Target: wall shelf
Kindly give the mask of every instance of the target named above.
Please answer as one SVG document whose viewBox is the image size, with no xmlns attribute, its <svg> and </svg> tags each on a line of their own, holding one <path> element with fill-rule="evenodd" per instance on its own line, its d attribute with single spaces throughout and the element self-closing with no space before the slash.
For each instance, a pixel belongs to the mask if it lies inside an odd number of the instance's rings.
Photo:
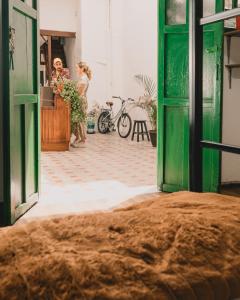
<svg viewBox="0 0 240 300">
<path fill-rule="evenodd" d="M 224 33 L 225 36 L 231 36 L 232 38 L 232 36 L 236 37 L 240 37 L 240 29 L 234 29 L 236 30 L 231 30 Z"/>
<path fill-rule="evenodd" d="M 228 70 L 229 83 L 229 87 L 231 90 L 232 80 L 232 69 L 236 68 L 240 68 L 240 64 L 226 64 L 225 66 Z"/>
<path fill-rule="evenodd" d="M 224 66 L 228 69 L 229 81 L 229 87 L 231 90 L 232 80 L 232 69 L 236 68 L 240 68 L 240 63 L 238 64 L 230 64 L 230 58 L 231 42 L 231 38 L 234 37 L 240 37 L 240 29 L 235 29 L 237 30 L 228 31 L 224 33 L 225 38 L 226 36 L 227 42 L 227 61 L 228 63 Z"/>
</svg>

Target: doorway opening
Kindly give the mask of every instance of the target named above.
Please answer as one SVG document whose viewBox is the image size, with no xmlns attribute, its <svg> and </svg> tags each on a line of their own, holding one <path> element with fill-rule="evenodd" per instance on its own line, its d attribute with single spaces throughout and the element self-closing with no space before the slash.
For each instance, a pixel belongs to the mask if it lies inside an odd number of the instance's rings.
<svg viewBox="0 0 240 300">
<path fill-rule="evenodd" d="M 136 1 L 132 0 L 125 3 L 116 1 L 83 1 L 84 5 L 79 9 L 78 1 L 72 1 L 72 7 L 68 4 L 59 8 L 58 14 L 70 14 L 75 21 L 70 28 L 67 20 L 62 19 L 58 26 L 55 20 L 51 26 L 51 14 L 47 20 L 43 15 L 49 6 L 48 1 L 40 1 L 41 47 L 40 51 L 41 57 L 42 99 L 41 115 L 42 145 L 43 145 L 43 133 L 49 136 L 54 125 L 50 125 L 53 120 L 54 95 L 46 91 L 50 81 L 50 76 L 54 58 L 58 57 L 62 59 L 64 67 L 69 69 L 72 80 L 78 80 L 75 68 L 76 63 L 83 60 L 89 65 L 93 73 L 93 78 L 90 84 L 88 94 L 88 111 L 97 110 L 98 117 L 102 110 L 108 108 L 106 102 L 112 101 L 114 114 L 119 110 L 120 100 L 111 96 L 119 96 L 125 99 L 132 97 L 136 102 L 143 97 L 145 92 L 144 87 L 137 82 L 136 75 L 142 75 L 147 78 L 151 78 L 153 83 L 157 84 L 157 1 L 145 1 L 136 9 Z M 50 215 L 105 210 L 117 207 L 127 201 L 140 195 L 152 193 L 157 193 L 156 170 L 156 149 L 147 139 L 147 135 L 139 135 L 139 142 L 136 135 L 132 138 L 134 120 L 146 120 L 147 127 L 151 130 L 151 125 L 146 109 L 141 106 L 142 102 L 131 104 L 127 109 L 132 121 L 132 130 L 127 138 L 121 138 L 118 133 L 117 124 L 106 134 L 99 134 L 96 117 L 94 133 L 89 132 L 86 144 L 81 148 L 60 149 L 61 151 L 42 151 L 41 159 L 42 196 L 40 202 L 27 213 L 22 219 L 28 219 Z M 152 17 L 139 27 L 140 22 L 146 14 L 146 8 Z M 126 6 L 132 13 L 130 18 L 126 20 L 125 12 Z M 62 51 L 60 56 L 60 52 L 55 52 L 61 47 Z M 76 36 L 63 36 L 71 33 Z M 63 117 L 59 124 L 64 122 Z"/>
</svg>

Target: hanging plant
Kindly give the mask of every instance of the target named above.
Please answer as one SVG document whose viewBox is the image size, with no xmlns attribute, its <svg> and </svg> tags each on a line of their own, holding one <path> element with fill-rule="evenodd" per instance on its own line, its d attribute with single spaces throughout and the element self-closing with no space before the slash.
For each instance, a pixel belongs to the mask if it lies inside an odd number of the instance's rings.
<svg viewBox="0 0 240 300">
<path fill-rule="evenodd" d="M 59 79 L 59 80 L 55 82 L 53 87 L 53 91 L 58 94 L 62 97 L 64 101 L 70 103 L 71 109 L 71 125 L 73 126 L 77 123 L 81 122 L 85 122 L 87 116 L 85 111 L 83 108 L 83 97 L 80 96 L 78 90 L 76 82 L 66 79 Z"/>
</svg>

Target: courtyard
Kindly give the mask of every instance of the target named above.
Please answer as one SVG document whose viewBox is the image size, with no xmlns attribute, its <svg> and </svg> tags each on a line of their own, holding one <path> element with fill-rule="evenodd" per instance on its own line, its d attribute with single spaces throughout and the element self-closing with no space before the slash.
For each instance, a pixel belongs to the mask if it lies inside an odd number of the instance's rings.
<svg viewBox="0 0 240 300">
<path fill-rule="evenodd" d="M 86 144 L 79 148 L 71 148 L 70 151 L 62 152 L 42 152 L 41 157 L 41 196 L 39 202 L 21 218 L 21 222 L 43 217 L 73 213 L 83 213 L 95 211 L 102 211 L 112 209 L 121 206 L 130 199 L 140 195 L 157 192 L 156 181 L 156 148 L 152 147 L 151 143 L 145 140 L 139 142 L 133 141 L 129 138 L 125 139 L 120 138 L 116 132 L 104 135 L 98 133 L 94 134 L 89 134 Z"/>
</svg>

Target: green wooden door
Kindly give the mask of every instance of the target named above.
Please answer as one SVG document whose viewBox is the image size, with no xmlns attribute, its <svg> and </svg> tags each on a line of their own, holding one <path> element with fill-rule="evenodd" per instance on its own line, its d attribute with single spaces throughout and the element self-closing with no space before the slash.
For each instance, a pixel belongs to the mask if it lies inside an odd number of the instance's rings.
<svg viewBox="0 0 240 300">
<path fill-rule="evenodd" d="M 38 200 L 39 188 L 39 113 L 38 54 L 38 25 L 37 0 L 10 0 L 3 2 L 5 15 L 4 24 L 8 31 L 9 44 L 5 45 L 6 50 L 5 65 L 8 70 L 6 77 L 7 88 L 5 94 L 5 112 L 10 126 L 5 128 L 9 130 L 5 149 L 8 153 L 5 173 L 6 171 L 8 189 L 5 193 L 4 206 L 4 223 L 8 224 L 12 223 L 30 208 Z M 4 35 L 8 34 L 5 30 Z"/>
<path fill-rule="evenodd" d="M 189 55 L 188 6 L 188 1 L 184 0 L 159 0 L 159 76 L 158 82 L 159 94 L 158 117 L 158 185 L 160 190 L 170 192 L 182 190 L 187 190 L 189 185 L 189 84 Z M 223 24 L 219 24 L 209 25 L 204 28 L 204 51 L 203 55 L 204 59 L 204 81 L 203 85 L 204 103 L 204 139 L 215 141 L 220 141 L 221 137 L 221 118 L 222 73 L 223 31 Z M 217 151 L 206 149 L 204 153 L 203 161 L 204 177 L 203 190 L 214 192 L 218 190 L 220 178 L 220 156 Z M 223 1 L 206 1 L 204 3 L 204 16 L 209 15 L 215 12 L 222 11 L 223 7 Z"/>
</svg>

